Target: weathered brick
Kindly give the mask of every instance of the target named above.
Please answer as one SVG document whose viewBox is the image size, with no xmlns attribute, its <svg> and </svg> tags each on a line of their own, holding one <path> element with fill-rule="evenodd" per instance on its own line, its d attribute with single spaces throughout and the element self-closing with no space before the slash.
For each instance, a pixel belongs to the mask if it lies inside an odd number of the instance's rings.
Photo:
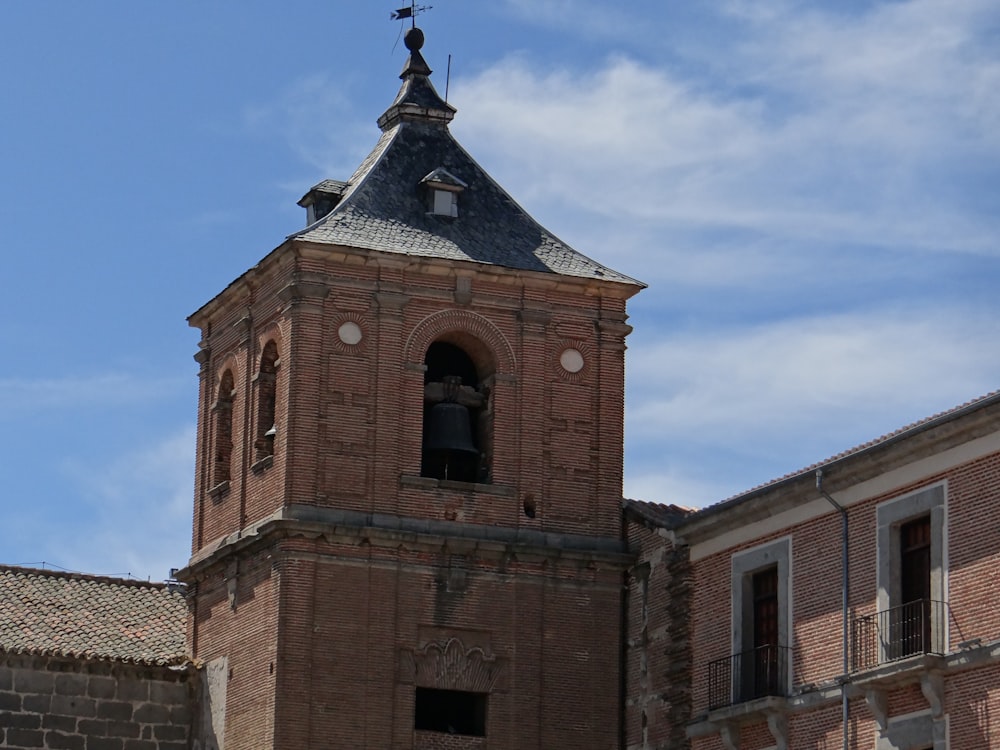
<svg viewBox="0 0 1000 750">
<path fill-rule="evenodd" d="M 101 699 L 111 699 L 115 697 L 117 686 L 117 681 L 111 677 L 99 676 L 95 675 L 90 677 L 87 687 L 87 695 L 94 698 Z"/>
<path fill-rule="evenodd" d="M 108 722 L 100 719 L 79 719 L 77 725 L 77 731 L 86 736 L 106 737 L 107 733 Z"/>
<path fill-rule="evenodd" d="M 147 723 L 152 724 L 165 723 L 169 722 L 170 714 L 169 709 L 161 705 L 150 703 L 145 703 L 135 709 L 133 716 L 133 720 L 139 723 Z"/>
<path fill-rule="evenodd" d="M 139 725 L 133 722 L 125 721 L 109 721 L 107 727 L 107 733 L 109 737 L 115 737 L 124 739 L 139 738 L 140 734 L 140 729 Z"/>
<path fill-rule="evenodd" d="M 186 727 L 169 725 L 158 725 L 153 728 L 153 735 L 156 740 L 177 741 L 186 740 L 188 736 L 188 731 Z"/>
<path fill-rule="evenodd" d="M 154 682 L 150 685 L 149 702 L 171 705 L 177 705 L 186 704 L 189 698 L 189 693 L 187 685 L 183 683 Z"/>
<path fill-rule="evenodd" d="M 121 701 L 98 701 L 96 709 L 96 717 L 104 719 L 109 719 L 121 721 L 127 721 L 132 719 L 133 711 L 133 704 Z"/>
<path fill-rule="evenodd" d="M 21 710 L 22 706 L 22 701 L 21 696 L 16 693 L 6 692 L 0 692 L 0 710 L 5 711 L 11 711 L 16 712 Z"/>
<path fill-rule="evenodd" d="M 85 746 L 85 739 L 82 735 L 72 734 L 66 734 L 58 731 L 50 730 L 45 733 L 45 747 L 54 750 L 84 750 Z"/>
<path fill-rule="evenodd" d="M 3 712 L 0 715 L 0 727 L 31 729 L 37 729 L 41 727 L 42 721 L 42 717 L 36 714 L 13 713 Z"/>
<path fill-rule="evenodd" d="M 122 701 L 145 701 L 149 699 L 149 683 L 145 681 L 141 681 L 133 679 L 120 679 L 118 685 L 117 698 Z"/>
<path fill-rule="evenodd" d="M 123 740 L 119 738 L 115 738 L 92 736 L 86 737 L 86 750 L 123 750 Z"/>
<path fill-rule="evenodd" d="M 124 741 L 124 750 L 158 750 L 157 743 L 151 741 L 136 739 Z"/>
<path fill-rule="evenodd" d="M 189 705 L 183 705 L 179 706 L 172 706 L 170 709 L 170 724 L 189 726 L 191 723 L 191 718 L 192 714 Z"/>
<path fill-rule="evenodd" d="M 71 716 L 66 716 L 51 714 L 46 714 L 42 719 L 41 726 L 46 729 L 52 729 L 67 732 L 71 732 L 76 730 L 78 718 Z"/>
<path fill-rule="evenodd" d="M 0 691 L 4 691 L 11 690 L 13 686 L 13 674 L 11 668 L 4 666 L 0 666 Z"/>
<path fill-rule="evenodd" d="M 51 693 L 54 688 L 55 675 L 49 672 L 21 669 L 14 671 L 14 688 L 17 693 L 33 693 L 44 694 Z"/>
<path fill-rule="evenodd" d="M 41 713 L 49 713 L 51 702 L 51 696 L 47 695 L 25 695 L 23 698 L 23 710 L 28 712 Z"/>
<path fill-rule="evenodd" d="M 95 716 L 96 707 L 96 703 L 93 699 L 71 696 L 54 695 L 51 700 L 50 711 L 55 714 L 88 718 Z"/>
<path fill-rule="evenodd" d="M 75 696 L 82 696 L 87 694 L 88 675 L 78 674 L 60 674 L 55 676 L 55 684 L 54 688 L 56 694 Z"/>
<path fill-rule="evenodd" d="M 45 736 L 43 731 L 39 730 L 32 730 L 11 728 L 6 731 L 6 741 L 9 746 L 21 747 L 23 748 L 44 747 Z"/>
</svg>

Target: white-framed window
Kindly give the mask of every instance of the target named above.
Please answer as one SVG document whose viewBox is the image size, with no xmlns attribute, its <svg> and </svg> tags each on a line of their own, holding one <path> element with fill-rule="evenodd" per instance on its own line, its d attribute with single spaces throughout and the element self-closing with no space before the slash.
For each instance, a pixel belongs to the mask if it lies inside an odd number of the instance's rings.
<svg viewBox="0 0 1000 750">
<path fill-rule="evenodd" d="M 890 661 L 921 653 L 945 653 L 948 627 L 947 582 L 947 522 L 946 483 L 940 483 L 880 504 L 877 508 L 877 625 L 880 661 Z"/>
<path fill-rule="evenodd" d="M 791 615 L 791 537 L 787 537 L 732 555 L 732 678 L 735 703 L 769 695 L 786 695 L 791 683 L 792 668 L 791 657 L 792 626 Z"/>
</svg>

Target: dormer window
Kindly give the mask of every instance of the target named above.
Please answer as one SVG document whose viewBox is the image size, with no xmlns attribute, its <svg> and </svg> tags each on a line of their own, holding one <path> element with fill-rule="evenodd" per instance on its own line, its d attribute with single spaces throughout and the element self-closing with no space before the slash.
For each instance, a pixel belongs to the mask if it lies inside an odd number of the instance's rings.
<svg viewBox="0 0 1000 750">
<path fill-rule="evenodd" d="M 297 203 L 306 209 L 307 213 L 306 225 L 309 226 L 327 216 L 336 206 L 347 190 L 348 183 L 335 180 L 325 180 L 312 187 Z"/>
<path fill-rule="evenodd" d="M 426 187 L 428 204 L 428 214 L 453 218 L 458 218 L 458 195 L 467 187 L 466 183 L 452 174 L 442 167 L 439 167 L 423 178 L 420 183 Z"/>
</svg>

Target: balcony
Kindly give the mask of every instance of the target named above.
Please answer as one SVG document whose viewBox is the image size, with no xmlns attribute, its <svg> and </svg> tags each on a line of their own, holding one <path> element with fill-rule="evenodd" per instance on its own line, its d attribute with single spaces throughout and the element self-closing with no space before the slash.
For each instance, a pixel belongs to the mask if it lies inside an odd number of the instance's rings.
<svg viewBox="0 0 1000 750">
<path fill-rule="evenodd" d="M 789 694 L 788 668 L 790 649 L 782 646 L 767 645 L 714 661 L 708 664 L 709 711 L 769 696 L 783 697 Z"/>
<path fill-rule="evenodd" d="M 949 612 L 947 602 L 922 599 L 854 619 L 852 627 L 852 671 L 857 672 L 922 654 L 944 655 L 946 650 L 945 637 L 945 627 Z"/>
</svg>

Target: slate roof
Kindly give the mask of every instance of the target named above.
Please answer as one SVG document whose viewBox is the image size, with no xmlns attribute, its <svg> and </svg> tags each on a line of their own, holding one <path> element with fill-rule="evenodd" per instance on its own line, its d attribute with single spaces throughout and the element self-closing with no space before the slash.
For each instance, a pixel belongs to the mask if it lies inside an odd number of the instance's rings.
<svg viewBox="0 0 1000 750">
<path fill-rule="evenodd" d="M 164 585 L 121 579 L 0 565 L 0 652 L 60 656 L 125 662 L 148 665 L 177 665 L 187 662 L 185 635 L 187 607 L 183 594 Z"/>
<path fill-rule="evenodd" d="M 302 240 L 419 257 L 469 261 L 508 268 L 645 286 L 640 282 L 604 266 L 574 250 L 538 224 L 472 159 L 450 134 L 447 125 L 456 111 L 439 97 L 426 75 L 430 73 L 417 48 L 411 47 L 411 56 L 402 73 L 403 84 L 394 102 L 378 121 L 384 132 L 375 147 L 348 182 L 344 196 L 331 213 L 292 237 Z M 442 169 L 465 184 L 458 201 L 458 218 L 429 214 L 423 178 Z"/>
<path fill-rule="evenodd" d="M 348 183 L 338 180 L 326 179 L 315 185 L 298 201 L 298 205 L 303 206 L 307 205 L 310 198 L 316 194 L 336 196 L 341 196 L 348 187 Z"/>
</svg>

